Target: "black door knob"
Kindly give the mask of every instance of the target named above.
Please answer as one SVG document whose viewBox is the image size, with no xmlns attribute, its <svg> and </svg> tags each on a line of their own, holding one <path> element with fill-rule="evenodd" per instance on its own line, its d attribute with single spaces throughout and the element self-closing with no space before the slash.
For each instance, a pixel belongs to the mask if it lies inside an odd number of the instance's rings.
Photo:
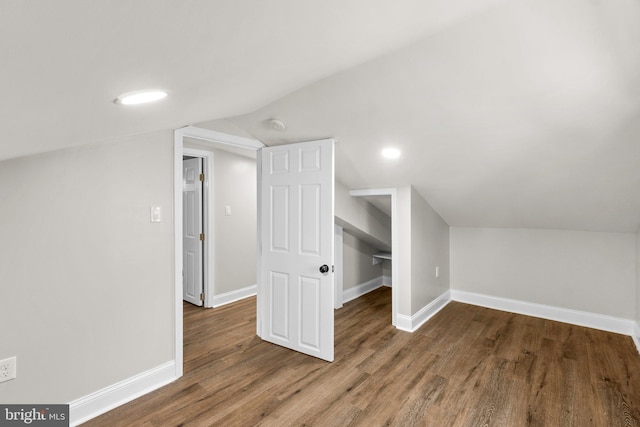
<svg viewBox="0 0 640 427">
<path fill-rule="evenodd" d="M 328 272 L 329 270 L 329 269 L 328 265 L 324 264 L 326 265 L 322 265 L 319 269 L 320 272 L 323 273 L 323 274 Z"/>
</svg>

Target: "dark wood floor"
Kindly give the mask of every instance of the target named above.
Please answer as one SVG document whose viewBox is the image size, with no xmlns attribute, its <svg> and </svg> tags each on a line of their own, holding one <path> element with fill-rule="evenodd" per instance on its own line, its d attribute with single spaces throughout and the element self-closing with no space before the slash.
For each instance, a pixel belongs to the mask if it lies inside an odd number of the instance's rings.
<svg viewBox="0 0 640 427">
<path fill-rule="evenodd" d="M 453 302 L 413 334 L 396 330 L 390 325 L 391 297 L 389 288 L 381 288 L 347 304 L 335 314 L 335 362 L 329 363 L 263 342 L 255 336 L 255 297 L 220 308 L 205 310 L 185 304 L 185 376 L 176 382 L 88 422 L 84 426 L 348 426 L 414 426 L 640 426 L 640 357 L 630 337 Z"/>
</svg>

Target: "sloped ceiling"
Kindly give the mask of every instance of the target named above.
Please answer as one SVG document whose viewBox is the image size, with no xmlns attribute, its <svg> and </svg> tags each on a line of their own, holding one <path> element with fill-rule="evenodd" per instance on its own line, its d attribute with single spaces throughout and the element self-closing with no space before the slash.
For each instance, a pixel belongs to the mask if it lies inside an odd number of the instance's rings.
<svg viewBox="0 0 640 427">
<path fill-rule="evenodd" d="M 0 0 L 0 87 L 3 98 L 0 104 L 0 121 L 3 133 L 0 143 L 0 159 L 4 159 L 98 141 L 121 135 L 175 128 L 201 121 L 247 113 L 308 84 L 411 42 L 494 4 L 497 0 L 466 0 L 452 4 L 445 0 L 268 0 L 105 0 L 93 1 L 71 0 Z M 171 97 L 165 102 L 139 108 L 125 108 L 112 102 L 119 94 L 147 88 L 161 88 L 170 91 Z"/>
<path fill-rule="evenodd" d="M 552 0 L 534 1 L 480 0 L 372 0 L 304 0 L 100 1 L 58 0 L 54 2 L 24 0 L 0 2 L 0 86 L 2 90 L 0 160 L 135 134 L 205 122 L 204 126 L 224 128 L 255 136 L 269 145 L 327 137 L 338 138 L 336 161 L 338 178 L 353 189 L 413 184 L 451 226 L 532 227 L 631 232 L 640 224 L 640 1 Z M 148 87 L 166 88 L 171 94 L 165 102 L 127 109 L 111 101 L 121 93 Z M 402 158 L 392 162 L 381 159 L 378 151 L 388 144 L 403 149 Z M 267 128 L 264 121 L 273 117 L 286 121 L 288 128 L 280 132 Z"/>
<path fill-rule="evenodd" d="M 351 188 L 373 188 L 412 184 L 450 225 L 463 226 L 540 228 L 635 232 L 640 218 L 640 2 L 554 1 L 511 2 L 470 17 L 410 45 L 319 81 L 249 114 L 229 120 L 270 145 L 326 137 L 338 137 L 336 164 L 338 178 Z M 400 160 L 388 161 L 379 156 L 382 147 L 394 144 L 404 152 Z M 276 117 L 289 124 L 284 133 L 269 129 L 264 120 Z"/>
</svg>

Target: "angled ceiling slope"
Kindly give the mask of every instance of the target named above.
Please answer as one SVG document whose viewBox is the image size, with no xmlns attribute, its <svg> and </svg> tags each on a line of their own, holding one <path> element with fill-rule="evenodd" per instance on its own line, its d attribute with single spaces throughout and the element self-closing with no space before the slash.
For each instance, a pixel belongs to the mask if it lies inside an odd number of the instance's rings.
<svg viewBox="0 0 640 427">
<path fill-rule="evenodd" d="M 229 122 L 270 145 L 328 137 L 338 138 L 336 161 L 338 178 L 350 188 L 373 188 L 412 184 L 452 226 L 541 228 L 617 232 L 635 232 L 640 222 L 640 25 L 640 4 L 636 1 L 602 2 L 566 0 L 509 2 L 469 17 L 411 44 L 304 87 L 252 113 L 231 118 Z M 380 149 L 393 144 L 404 152 L 400 159 L 391 161 L 380 158 Z M 265 127 L 265 120 L 275 117 L 288 123 L 285 132 Z"/>
<path fill-rule="evenodd" d="M 338 138 L 337 163 L 339 178 L 353 188 L 412 184 L 451 225 L 467 226 L 528 227 L 634 232 L 640 221 L 640 143 L 640 3 L 636 0 L 599 1 L 579 0 L 538 1 L 352 0 L 278 0 L 254 3 L 225 0 L 178 2 L 163 0 L 84 2 L 62 0 L 54 2 L 4 2 L 0 19 L 0 53 L 3 57 L 0 160 L 227 117 L 231 126 L 272 144 L 331 136 Z M 111 101 L 119 94 L 144 88 L 163 88 L 171 93 L 166 101 L 143 108 L 125 109 Z M 379 149 L 391 143 L 402 149 L 404 155 L 393 163 L 378 158 Z M 276 116 L 289 124 L 286 133 L 265 129 L 263 121 Z"/>
<path fill-rule="evenodd" d="M 0 56 L 2 60 L 0 87 L 3 98 L 0 109 L 3 137 L 0 143 L 0 160 L 105 140 L 120 136 L 176 128 L 201 121 L 247 113 L 310 83 L 404 45 L 494 4 L 497 0 L 468 0 L 453 2 L 445 0 L 324 0 L 275 0 L 265 1 L 201 0 L 187 1 L 160 0 L 83 2 L 72 0 L 51 1 L 3 1 L 0 16 Z M 163 102 L 141 108 L 125 108 L 112 102 L 119 94 L 149 88 L 169 90 L 169 98 Z"/>
</svg>

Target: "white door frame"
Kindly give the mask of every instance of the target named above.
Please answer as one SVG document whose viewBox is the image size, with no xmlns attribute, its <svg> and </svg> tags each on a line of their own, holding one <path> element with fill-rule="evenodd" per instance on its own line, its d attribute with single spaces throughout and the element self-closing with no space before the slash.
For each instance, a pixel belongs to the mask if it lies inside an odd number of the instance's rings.
<svg viewBox="0 0 640 427">
<path fill-rule="evenodd" d="M 398 226 L 397 203 L 397 193 L 396 188 L 382 188 L 380 189 L 372 189 L 352 190 L 348 193 L 352 196 L 360 197 L 373 196 L 391 196 L 391 209 L 392 255 L 392 325 L 397 327 L 398 321 L 398 313 L 399 289 L 401 285 L 400 278 L 400 271 L 398 259 L 399 255 L 399 239 Z"/>
<path fill-rule="evenodd" d="M 202 150 L 183 147 L 183 155 L 192 157 L 201 158 L 203 161 L 203 173 L 205 177 L 203 184 L 202 205 L 202 210 L 203 232 L 205 236 L 205 241 L 203 247 L 203 292 L 205 296 L 203 303 L 205 308 L 209 308 L 213 307 L 213 299 L 215 286 L 213 270 L 214 250 L 213 240 L 214 232 L 210 215 L 213 211 L 213 202 L 214 198 L 213 187 L 211 181 L 214 171 L 214 154 L 209 151 Z"/>
<path fill-rule="evenodd" d="M 265 147 L 263 143 L 254 139 L 236 136 L 197 127 L 189 126 L 174 130 L 174 267 L 174 306 L 173 310 L 174 318 L 174 346 L 175 378 L 183 376 L 183 338 L 182 277 L 183 264 L 182 255 L 183 246 L 182 241 L 182 229 L 183 213 L 182 192 L 183 176 L 182 159 L 185 154 L 184 139 L 186 137 L 238 147 L 256 150 Z M 210 197 L 209 203 L 212 203 L 213 197 Z M 213 298 L 213 292 L 209 297 Z"/>
<path fill-rule="evenodd" d="M 335 267 L 334 282 L 334 310 L 343 307 L 343 280 L 344 276 L 343 271 L 344 266 L 343 259 L 343 227 L 337 224 L 334 224 L 334 231 L 335 235 L 334 240 L 334 263 Z"/>
</svg>

